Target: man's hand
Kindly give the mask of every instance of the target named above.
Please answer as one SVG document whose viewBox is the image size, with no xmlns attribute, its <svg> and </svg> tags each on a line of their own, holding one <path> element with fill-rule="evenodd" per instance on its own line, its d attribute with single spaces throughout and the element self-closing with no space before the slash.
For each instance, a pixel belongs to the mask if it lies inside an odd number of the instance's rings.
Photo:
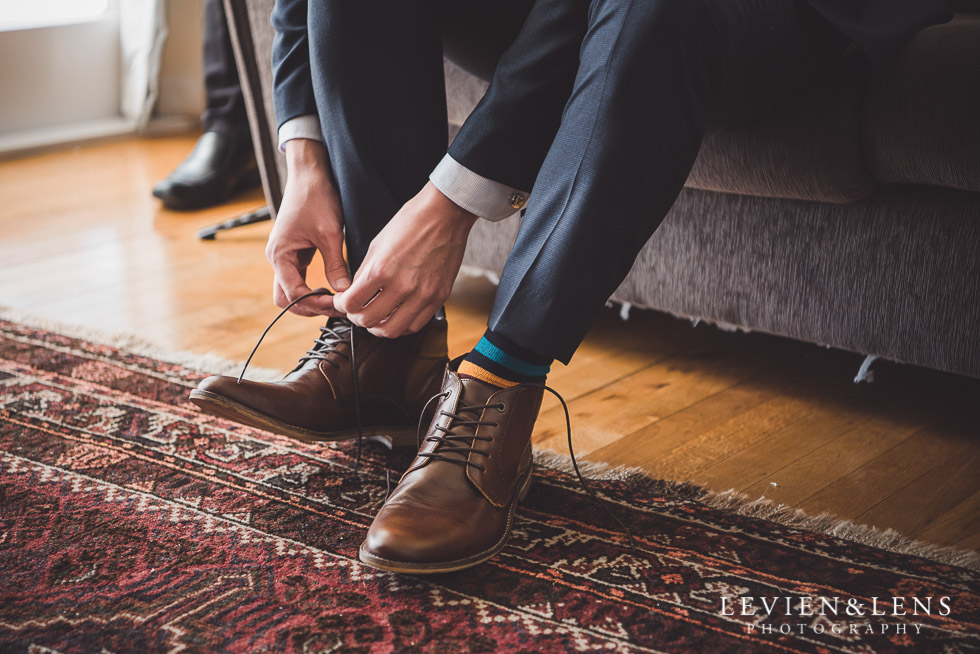
<svg viewBox="0 0 980 654">
<path fill-rule="evenodd" d="M 311 291 L 306 282 L 306 271 L 316 251 L 320 251 L 324 263 L 326 278 L 335 291 L 343 291 L 350 286 L 349 273 L 343 257 L 343 220 L 340 199 L 330 179 L 330 171 L 324 147 L 320 142 L 303 139 L 297 139 L 286 142 L 288 177 L 282 202 L 266 247 L 266 257 L 275 270 L 273 298 L 276 305 L 281 307 Z M 334 298 L 329 296 L 313 296 L 295 305 L 290 311 L 303 316 L 327 315 L 343 316 L 334 306 Z"/>
<path fill-rule="evenodd" d="M 368 329 L 373 335 L 391 338 L 419 331 L 442 305 L 448 297 L 461 264 L 468 235 L 477 218 L 451 201 L 430 182 L 411 200 L 405 204 L 371 243 L 364 261 L 359 268 L 349 289 L 334 298 L 334 306 L 345 313 L 352 322 Z"/>
</svg>

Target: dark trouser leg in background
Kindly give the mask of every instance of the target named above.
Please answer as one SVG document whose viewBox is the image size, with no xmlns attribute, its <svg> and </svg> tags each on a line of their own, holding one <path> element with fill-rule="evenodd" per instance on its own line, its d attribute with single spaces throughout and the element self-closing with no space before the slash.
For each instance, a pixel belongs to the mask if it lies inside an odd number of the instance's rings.
<svg viewBox="0 0 980 654">
<path fill-rule="evenodd" d="M 745 86 L 733 89 L 732 98 L 757 97 L 757 110 L 772 103 L 776 90 L 797 86 L 813 70 L 836 55 L 843 44 L 802 4 L 791 0 L 737 2 L 730 0 L 596 0 L 590 4 L 581 48 L 573 52 L 578 69 L 554 139 L 536 179 L 519 236 L 503 272 L 489 323 L 491 330 L 536 353 L 568 361 L 609 296 L 623 280 L 638 253 L 665 216 L 680 191 L 697 154 L 710 112 L 725 108 L 723 93 L 735 79 Z M 497 143 L 508 142 L 490 118 L 507 112 L 530 81 L 512 82 L 529 73 L 518 53 L 535 47 L 531 22 L 502 61 L 491 87 L 500 91 L 487 99 L 462 129 L 451 151 L 460 163 L 486 159 Z M 577 3 L 562 0 L 540 0 L 570 15 Z M 492 170 L 477 171 L 493 178 Z"/>
<path fill-rule="evenodd" d="M 203 130 L 208 131 L 216 131 L 226 133 L 232 136 L 248 139 L 248 124 L 243 93 L 240 83 L 229 31 L 221 0 L 205 0 L 204 39 L 204 62 L 206 105 L 202 118 Z M 249 139 L 248 146 L 252 147 Z"/>
<path fill-rule="evenodd" d="M 205 0 L 204 59 L 207 106 L 202 116 L 204 132 L 186 158 L 169 176 L 154 187 L 153 195 L 161 199 L 167 208 L 178 210 L 193 210 L 221 203 L 237 192 L 258 184 L 259 176 L 254 157 L 245 104 L 231 43 L 229 30 L 221 0 Z M 215 230 L 232 226 L 234 221 L 201 233 L 202 238 L 212 238 Z"/>
</svg>

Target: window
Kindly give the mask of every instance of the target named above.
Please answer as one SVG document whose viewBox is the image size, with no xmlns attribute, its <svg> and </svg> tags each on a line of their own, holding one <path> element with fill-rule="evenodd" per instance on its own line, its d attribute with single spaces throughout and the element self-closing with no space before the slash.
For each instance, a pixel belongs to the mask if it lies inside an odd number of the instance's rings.
<svg viewBox="0 0 980 654">
<path fill-rule="evenodd" d="M 87 22 L 103 17 L 109 11 L 109 0 L 0 0 L 0 31 L 32 29 Z"/>
</svg>

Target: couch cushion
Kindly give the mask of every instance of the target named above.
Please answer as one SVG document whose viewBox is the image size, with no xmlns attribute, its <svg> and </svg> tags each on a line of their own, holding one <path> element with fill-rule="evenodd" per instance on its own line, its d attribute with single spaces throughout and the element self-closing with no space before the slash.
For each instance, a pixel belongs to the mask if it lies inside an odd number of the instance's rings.
<svg viewBox="0 0 980 654">
<path fill-rule="evenodd" d="M 916 35 L 899 55 L 874 78 L 868 92 L 865 110 L 865 156 L 872 174 L 882 183 L 918 183 L 980 191 L 980 15 L 960 14 L 949 23 L 928 28 Z"/>
<path fill-rule="evenodd" d="M 709 128 L 686 184 L 690 188 L 748 195 L 840 203 L 854 201 L 868 195 L 877 187 L 866 167 L 861 149 L 859 96 L 852 90 L 839 90 L 818 100 L 807 99 L 782 108 L 763 118 L 737 126 Z"/>
</svg>

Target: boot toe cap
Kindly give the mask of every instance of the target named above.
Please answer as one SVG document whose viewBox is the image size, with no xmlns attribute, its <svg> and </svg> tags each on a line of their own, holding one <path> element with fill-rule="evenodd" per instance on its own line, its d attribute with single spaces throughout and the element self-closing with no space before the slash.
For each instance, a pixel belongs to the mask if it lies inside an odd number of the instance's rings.
<svg viewBox="0 0 980 654">
<path fill-rule="evenodd" d="M 431 513 L 414 510 L 401 510 L 397 507 L 384 507 L 369 529 L 361 550 L 370 557 L 393 563 L 401 563 L 410 566 L 437 566 L 466 560 L 475 557 L 488 550 L 501 538 L 496 529 L 487 529 L 473 523 L 472 516 L 457 516 L 447 512 Z"/>
<path fill-rule="evenodd" d="M 225 376 L 214 375 L 206 378 L 198 384 L 197 390 L 209 393 L 230 397 L 234 395 L 234 388 L 238 386 L 236 378 Z"/>
<path fill-rule="evenodd" d="M 372 557 L 395 563 L 414 564 L 432 564 L 464 558 L 466 554 L 459 551 L 458 542 L 454 543 L 436 535 L 436 529 L 428 530 L 428 534 L 419 533 L 417 522 L 415 530 L 406 529 L 406 525 L 388 523 L 383 525 L 372 525 L 364 541 L 363 550 Z"/>
<path fill-rule="evenodd" d="M 216 376 L 208 377 L 199 383 L 198 387 L 190 398 L 200 404 L 214 401 L 225 402 L 230 401 L 243 406 L 258 410 L 268 409 L 263 401 L 264 395 L 261 390 L 254 388 L 254 384 L 247 381 L 239 384 L 236 378 L 228 376 Z"/>
</svg>

